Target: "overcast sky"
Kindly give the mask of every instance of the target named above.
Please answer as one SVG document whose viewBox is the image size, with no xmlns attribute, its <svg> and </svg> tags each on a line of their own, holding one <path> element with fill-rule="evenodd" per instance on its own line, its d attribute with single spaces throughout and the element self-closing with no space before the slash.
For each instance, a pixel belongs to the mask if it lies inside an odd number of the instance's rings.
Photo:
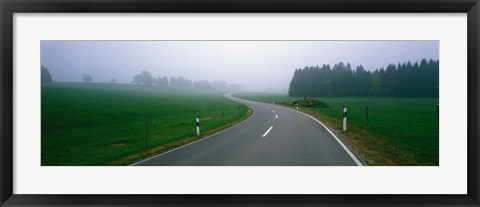
<svg viewBox="0 0 480 207">
<path fill-rule="evenodd" d="M 353 70 L 358 65 L 362 65 L 368 70 L 374 70 L 392 63 L 404 62 L 408 61 L 415 62 L 424 58 L 437 60 L 439 56 L 439 41 L 433 41 L 41 41 L 41 64 L 49 69 L 54 81 L 80 81 L 82 74 L 90 74 L 95 82 L 109 82 L 112 77 L 122 83 L 129 83 L 133 80 L 133 76 L 144 70 L 151 72 L 153 76 L 182 76 L 191 80 L 223 80 L 229 83 L 241 83 L 250 91 L 262 91 L 268 88 L 280 91 L 288 88 L 295 68 L 327 64 L 333 65 L 341 61 L 351 63 Z"/>
</svg>

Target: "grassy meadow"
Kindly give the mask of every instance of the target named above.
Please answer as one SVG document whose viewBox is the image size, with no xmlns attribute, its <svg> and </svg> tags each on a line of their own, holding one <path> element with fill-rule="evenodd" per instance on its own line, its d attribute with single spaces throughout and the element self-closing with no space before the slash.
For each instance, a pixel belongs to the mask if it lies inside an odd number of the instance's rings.
<svg viewBox="0 0 480 207">
<path fill-rule="evenodd" d="M 300 110 L 320 119 L 338 134 L 360 158 L 367 165 L 383 165 L 434 166 L 439 165 L 439 134 L 436 104 L 439 102 L 438 98 L 392 98 L 370 97 L 352 97 L 332 98 L 312 98 L 326 103 L 328 107 L 306 107 L 300 106 Z M 290 103 L 305 97 L 290 97 L 286 95 L 259 93 L 240 93 L 233 96 L 268 103 L 275 103 L 294 108 Z M 347 132 L 342 132 L 342 112 L 343 106 L 347 107 Z M 368 106 L 368 128 L 366 122 L 366 106 Z"/>
<path fill-rule="evenodd" d="M 127 165 L 146 157 L 166 151 L 198 139 L 203 136 L 217 132 L 234 124 L 249 116 L 247 107 L 223 98 L 221 93 L 202 93 L 189 90 L 173 89 L 168 87 L 142 86 L 123 84 L 81 83 L 55 83 L 41 86 L 41 166 L 66 166 Z M 201 136 L 196 136 L 195 121 L 196 117 L 200 118 Z M 146 124 L 148 118 L 148 144 L 146 147 Z"/>
</svg>

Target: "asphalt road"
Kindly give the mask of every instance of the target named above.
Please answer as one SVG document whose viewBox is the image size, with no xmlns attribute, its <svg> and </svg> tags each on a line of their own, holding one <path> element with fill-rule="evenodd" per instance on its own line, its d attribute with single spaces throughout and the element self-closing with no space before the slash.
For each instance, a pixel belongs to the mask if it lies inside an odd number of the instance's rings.
<svg viewBox="0 0 480 207">
<path fill-rule="evenodd" d="M 357 158 L 335 137 L 323 126 L 315 120 L 300 112 L 273 104 L 260 103 L 241 99 L 226 95 L 226 97 L 235 101 L 246 104 L 254 109 L 254 114 L 243 122 L 221 132 L 184 146 L 136 163 L 133 165 L 142 166 L 350 166 L 361 165 Z"/>
</svg>

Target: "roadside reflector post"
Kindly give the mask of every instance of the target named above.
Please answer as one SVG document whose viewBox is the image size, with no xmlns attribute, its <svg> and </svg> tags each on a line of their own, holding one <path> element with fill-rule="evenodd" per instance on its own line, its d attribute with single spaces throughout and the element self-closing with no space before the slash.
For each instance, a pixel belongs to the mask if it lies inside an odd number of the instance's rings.
<svg viewBox="0 0 480 207">
<path fill-rule="evenodd" d="M 344 105 L 343 107 L 343 131 L 346 131 L 347 129 L 347 109 Z"/>
<path fill-rule="evenodd" d="M 196 118 L 196 131 L 198 137 L 200 134 L 200 127 L 199 118 Z"/>
<path fill-rule="evenodd" d="M 297 102 L 296 107 L 297 111 L 299 108 L 299 104 Z"/>
</svg>

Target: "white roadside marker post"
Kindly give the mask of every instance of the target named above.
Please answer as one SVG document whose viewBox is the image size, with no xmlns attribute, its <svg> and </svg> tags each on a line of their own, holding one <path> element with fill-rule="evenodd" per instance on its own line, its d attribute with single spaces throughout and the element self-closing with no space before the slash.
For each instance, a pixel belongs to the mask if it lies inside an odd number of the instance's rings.
<svg viewBox="0 0 480 207">
<path fill-rule="evenodd" d="M 299 104 L 297 102 L 296 106 L 296 110 L 300 109 L 299 108 Z"/>
<path fill-rule="evenodd" d="M 343 107 L 343 131 L 346 131 L 347 129 L 347 109 L 344 105 Z"/>
<path fill-rule="evenodd" d="M 196 131 L 198 137 L 200 134 L 200 129 L 199 118 L 196 118 Z"/>
</svg>

